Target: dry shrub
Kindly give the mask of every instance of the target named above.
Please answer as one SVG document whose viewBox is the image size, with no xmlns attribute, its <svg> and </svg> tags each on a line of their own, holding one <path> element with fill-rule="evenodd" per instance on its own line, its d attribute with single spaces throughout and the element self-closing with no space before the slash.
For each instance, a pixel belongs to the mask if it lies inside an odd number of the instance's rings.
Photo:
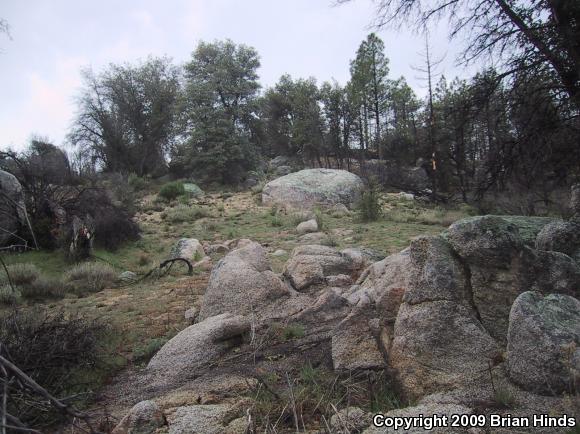
<svg viewBox="0 0 580 434">
<path fill-rule="evenodd" d="M 68 318 L 62 313 L 54 315 L 44 311 L 14 311 L 0 318 L 0 341 L 3 345 L 4 353 L 8 354 L 14 364 L 54 396 L 61 399 L 73 396 L 67 403 L 80 406 L 89 399 L 93 389 L 99 385 L 110 366 L 105 363 L 103 343 L 108 331 L 103 324 L 83 318 Z M 46 401 L 30 394 L 25 394 L 17 388 L 9 389 L 8 412 L 17 417 L 26 425 L 47 432 L 43 428 L 63 420 L 62 413 L 55 411 Z"/>
<path fill-rule="evenodd" d="M 68 291 L 81 295 L 88 293 L 98 292 L 113 284 L 117 278 L 117 274 L 113 268 L 109 265 L 96 262 L 84 262 L 76 265 L 65 273 L 63 277 L 63 281 L 65 286 Z"/>
<path fill-rule="evenodd" d="M 20 295 L 24 298 L 58 298 L 64 296 L 64 287 L 58 279 L 51 278 L 44 276 L 34 264 L 26 263 L 18 263 L 7 266 L 10 279 L 16 290 L 11 296 L 8 278 L 4 272 L 0 276 L 0 285 L 3 286 L 1 298 L 7 300 L 13 299 L 17 301 Z"/>
</svg>

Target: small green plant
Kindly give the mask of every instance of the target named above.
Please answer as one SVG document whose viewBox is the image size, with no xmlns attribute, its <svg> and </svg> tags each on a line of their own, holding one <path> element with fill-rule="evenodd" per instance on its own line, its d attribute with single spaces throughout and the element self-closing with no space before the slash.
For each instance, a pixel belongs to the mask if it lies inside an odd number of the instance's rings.
<svg viewBox="0 0 580 434">
<path fill-rule="evenodd" d="M 170 201 L 176 199 L 176 198 L 185 194 L 185 189 L 183 183 L 178 181 L 173 181 L 175 182 L 170 182 L 163 185 L 159 191 L 158 196 L 166 200 Z"/>
<path fill-rule="evenodd" d="M 496 386 L 494 389 L 494 394 L 493 399 L 498 408 L 506 409 L 510 409 L 514 407 L 515 402 L 515 398 L 513 394 L 508 389 L 504 387 L 500 387 Z"/>
<path fill-rule="evenodd" d="M 139 191 L 144 190 L 147 186 L 147 181 L 143 178 L 134 173 L 131 173 L 128 177 L 128 183 L 135 191 Z"/>
<path fill-rule="evenodd" d="M 357 207 L 358 214 L 360 221 L 364 222 L 368 222 L 377 221 L 381 217 L 382 213 L 382 208 L 379 199 L 379 193 L 375 188 L 371 188 L 363 193 L 361 199 Z"/>
<path fill-rule="evenodd" d="M 54 297 L 58 298 L 64 296 L 64 289 L 62 284 L 59 280 L 46 277 L 40 271 L 34 264 L 24 263 L 16 263 L 7 267 L 12 284 L 18 289 L 19 297 L 28 298 L 39 298 Z M 3 272 L 0 278 L 0 285 L 9 285 L 8 277 Z"/>
<path fill-rule="evenodd" d="M 146 345 L 136 347 L 133 352 L 133 361 L 139 363 L 147 363 L 163 346 L 167 343 L 168 339 L 164 337 L 154 338 L 149 341 Z"/>
<path fill-rule="evenodd" d="M 321 209 L 319 208 L 315 208 L 314 211 L 315 220 L 316 220 L 318 226 L 318 230 L 321 231 L 324 229 L 324 215 Z"/>
<path fill-rule="evenodd" d="M 76 265 L 64 274 L 63 280 L 67 290 L 77 294 L 81 294 L 98 292 L 110 285 L 113 284 L 117 277 L 115 270 L 109 265 L 96 262 L 84 262 Z"/>
<path fill-rule="evenodd" d="M 205 221 L 202 226 L 205 232 L 216 232 L 219 228 L 218 224 L 214 221 Z"/>
<path fill-rule="evenodd" d="M 282 339 L 286 341 L 294 339 L 298 339 L 304 337 L 305 333 L 304 325 L 300 324 L 291 324 L 282 329 Z"/>
<path fill-rule="evenodd" d="M 336 238 L 333 234 L 329 233 L 327 233 L 327 235 L 326 239 L 321 242 L 321 244 L 330 247 L 337 247 L 339 244 L 338 240 Z"/>
<path fill-rule="evenodd" d="M 271 216 L 270 221 L 271 226 L 276 227 L 282 227 L 283 225 L 283 221 L 281 217 L 277 214 Z"/>
</svg>

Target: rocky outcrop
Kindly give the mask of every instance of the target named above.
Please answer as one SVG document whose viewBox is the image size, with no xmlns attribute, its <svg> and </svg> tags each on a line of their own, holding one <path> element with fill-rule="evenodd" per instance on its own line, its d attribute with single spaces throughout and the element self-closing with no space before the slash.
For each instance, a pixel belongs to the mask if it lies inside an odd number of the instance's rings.
<svg viewBox="0 0 580 434">
<path fill-rule="evenodd" d="M 265 185 L 262 192 L 262 202 L 267 205 L 274 204 L 286 207 L 301 208 L 312 208 L 316 206 L 330 207 L 339 203 L 350 206 L 358 201 L 364 188 L 364 182 L 356 175 L 345 170 L 323 169 L 308 169 L 292 173 L 274 180 Z"/>
<path fill-rule="evenodd" d="M 204 296 L 199 317 L 202 320 L 209 317 L 227 312 L 244 315 L 255 315 L 260 316 L 265 306 L 282 297 L 289 295 L 289 290 L 285 284 L 276 274 L 271 271 L 270 263 L 265 250 L 257 243 L 249 242 L 247 243 L 239 243 L 240 247 L 234 250 L 220 260 L 212 270 L 206 292 Z"/>
<path fill-rule="evenodd" d="M 332 357 L 334 369 L 339 371 L 363 369 L 377 369 L 386 368 L 386 364 L 385 359 L 378 346 L 376 336 L 376 330 L 371 329 L 372 320 L 364 310 L 360 310 L 352 313 L 342 321 L 338 325 L 333 331 L 332 338 Z"/>
<path fill-rule="evenodd" d="M 0 170 L 0 228 L 3 228 L 0 232 L 0 246 L 5 246 L 18 239 L 17 237 L 22 229 L 26 226 L 26 208 L 24 195 L 22 187 L 20 183 L 15 176 L 7 172 Z"/>
<path fill-rule="evenodd" d="M 543 297 L 540 293 L 526 292 L 518 297 L 512 307 L 510 317 L 507 351 L 509 374 L 511 379 L 524 388 L 534 392 L 550 394 L 575 391 L 580 387 L 580 301 L 573 297 L 557 294 L 553 294 Z"/>
<path fill-rule="evenodd" d="M 288 278 L 290 282 L 297 291 L 304 291 L 315 285 L 325 284 L 327 276 L 332 276 L 340 274 L 352 275 L 356 270 L 356 264 L 346 255 L 333 248 L 319 245 L 306 245 L 295 248 L 291 256 L 284 269 L 284 276 Z"/>
<path fill-rule="evenodd" d="M 178 383 L 189 378 L 199 369 L 216 360 L 232 348 L 241 344 L 243 334 L 250 330 L 250 321 L 245 317 L 225 313 L 220 315 L 208 318 L 183 330 L 169 341 L 153 356 L 147 367 L 147 371 L 152 374 L 160 386 Z"/>
<path fill-rule="evenodd" d="M 500 348 L 478 320 L 477 313 L 472 307 L 466 273 L 461 264 L 454 256 L 449 244 L 439 237 L 422 237 L 411 242 L 410 255 L 413 272 L 396 319 L 392 344 L 388 354 L 389 364 L 397 371 L 397 376 L 406 395 L 413 399 L 435 391 L 450 389 L 462 384 L 468 384 L 480 380 L 475 373 L 482 372 L 500 355 Z"/>
</svg>

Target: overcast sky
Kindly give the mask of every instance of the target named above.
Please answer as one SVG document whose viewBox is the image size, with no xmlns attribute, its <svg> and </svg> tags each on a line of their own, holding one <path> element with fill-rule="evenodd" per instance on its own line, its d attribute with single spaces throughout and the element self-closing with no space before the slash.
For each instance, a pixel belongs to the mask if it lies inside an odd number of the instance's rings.
<svg viewBox="0 0 580 434">
<path fill-rule="evenodd" d="M 0 34 L 0 147 L 22 149 L 32 134 L 47 137 L 58 145 L 62 145 L 75 113 L 75 99 L 81 85 L 80 69 L 89 66 L 98 71 L 110 63 L 132 62 L 149 56 L 170 56 L 177 64 L 187 61 L 198 42 L 226 38 L 255 47 L 261 56 L 260 78 L 263 86 L 272 86 L 284 72 L 296 77 L 315 77 L 319 82 L 332 79 L 344 84 L 349 78 L 349 61 L 354 57 L 357 47 L 370 31 L 374 8 L 372 0 L 357 0 L 339 7 L 333 7 L 333 0 L 111 0 L 91 1 L 75 0 L 3 0 L 0 9 L 0 17 L 7 20 L 11 28 L 12 40 Z M 419 95 L 425 95 L 424 85 L 412 67 L 420 65 L 424 42 L 423 38 L 410 32 L 401 32 L 385 29 L 376 32 L 385 42 L 387 55 L 391 62 L 391 78 L 404 76 Z M 448 77 L 467 75 L 467 71 L 454 66 L 455 47 L 449 45 L 442 25 L 439 30 L 431 32 L 431 43 L 437 56 L 447 55 L 439 69 Z"/>
</svg>

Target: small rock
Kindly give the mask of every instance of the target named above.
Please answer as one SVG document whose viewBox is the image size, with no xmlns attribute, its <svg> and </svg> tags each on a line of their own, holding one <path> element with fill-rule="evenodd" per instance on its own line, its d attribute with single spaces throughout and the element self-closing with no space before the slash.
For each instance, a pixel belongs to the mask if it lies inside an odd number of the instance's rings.
<svg viewBox="0 0 580 434">
<path fill-rule="evenodd" d="M 154 434 L 158 428 L 162 427 L 165 423 L 165 419 L 157 404 L 152 401 L 148 400 L 140 402 L 131 408 L 131 409 L 114 429 L 111 434 Z"/>
<path fill-rule="evenodd" d="M 183 238 L 178 240 L 171 250 L 170 254 L 170 258 L 183 258 L 189 260 L 198 260 L 205 256 L 205 252 L 199 240 L 192 238 Z"/>
<path fill-rule="evenodd" d="M 131 271 L 125 271 L 121 273 L 120 273 L 118 277 L 118 280 L 127 283 L 135 282 L 138 278 L 137 274 Z"/>
<path fill-rule="evenodd" d="M 350 212 L 347 206 L 342 203 L 339 203 L 334 205 L 331 209 L 330 213 L 335 217 L 342 217 L 346 216 L 350 214 Z"/>
<path fill-rule="evenodd" d="M 329 239 L 328 235 L 323 232 L 315 232 L 313 233 L 308 233 L 301 236 L 299 238 L 300 243 L 309 244 L 325 244 L 328 240 Z"/>
<path fill-rule="evenodd" d="M 271 256 L 278 257 L 284 256 L 288 254 L 287 250 L 279 249 L 277 250 L 271 254 Z"/>
<path fill-rule="evenodd" d="M 318 231 L 318 225 L 316 219 L 312 219 L 305 222 L 300 223 L 297 227 L 296 229 L 297 233 L 302 235 L 308 233 L 313 233 Z"/>
</svg>

